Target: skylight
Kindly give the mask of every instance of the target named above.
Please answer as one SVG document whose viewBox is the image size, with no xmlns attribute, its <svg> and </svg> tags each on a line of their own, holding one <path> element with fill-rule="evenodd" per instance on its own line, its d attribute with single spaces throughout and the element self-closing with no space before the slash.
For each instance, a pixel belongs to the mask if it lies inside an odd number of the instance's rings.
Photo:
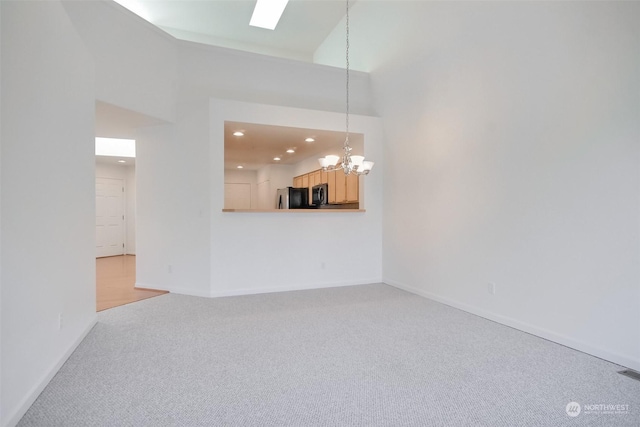
<svg viewBox="0 0 640 427">
<path fill-rule="evenodd" d="M 135 158 L 135 140 L 127 139 L 104 138 L 98 137 L 95 140 L 95 154 L 98 156 L 126 157 Z"/>
<path fill-rule="evenodd" d="M 257 0 L 253 14 L 250 21 L 250 25 L 257 27 L 273 30 L 275 29 L 286 6 L 289 0 Z"/>
<path fill-rule="evenodd" d="M 138 15 L 147 21 L 152 22 L 151 15 L 148 9 L 148 7 L 143 4 L 143 2 L 135 0 L 115 0 L 115 2 L 128 9 L 134 13 Z"/>
</svg>

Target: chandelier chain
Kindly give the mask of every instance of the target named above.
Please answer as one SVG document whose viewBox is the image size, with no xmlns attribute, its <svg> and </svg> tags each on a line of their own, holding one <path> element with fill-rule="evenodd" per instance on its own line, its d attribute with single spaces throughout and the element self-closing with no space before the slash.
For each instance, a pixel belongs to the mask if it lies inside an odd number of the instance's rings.
<svg viewBox="0 0 640 427">
<path fill-rule="evenodd" d="M 343 147 L 343 154 L 341 157 L 336 155 L 328 155 L 322 158 L 318 159 L 323 171 L 335 171 L 342 170 L 345 175 L 368 175 L 375 162 L 370 161 L 365 161 L 363 155 L 351 155 L 352 148 L 350 146 L 349 141 L 350 85 L 350 64 L 349 60 L 350 46 L 349 0 L 346 0 L 346 13 L 345 17 L 346 37 L 346 49 L 345 53 L 346 65 L 346 113 L 345 118 L 346 130 L 346 134 Z M 337 162 L 341 159 L 340 163 Z"/>
<path fill-rule="evenodd" d="M 349 59 L 349 23 L 349 0 L 347 0 L 346 3 L 346 136 L 345 145 L 348 145 L 349 135 L 349 93 L 350 92 L 349 83 L 350 66 Z"/>
</svg>

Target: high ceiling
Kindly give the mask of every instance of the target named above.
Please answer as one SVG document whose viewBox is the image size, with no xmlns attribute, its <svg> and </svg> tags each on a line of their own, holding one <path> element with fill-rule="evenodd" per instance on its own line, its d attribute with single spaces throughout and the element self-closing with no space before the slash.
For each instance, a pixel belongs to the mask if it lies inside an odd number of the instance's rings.
<svg viewBox="0 0 640 427">
<path fill-rule="evenodd" d="M 314 52 L 346 14 L 346 0 L 290 0 L 275 30 L 270 30 L 249 26 L 256 0 L 114 0 L 122 5 L 177 38 L 274 56 L 307 61 L 312 61 Z M 356 0 L 349 0 L 352 5 Z"/>
<path fill-rule="evenodd" d="M 180 39 L 278 57 L 313 62 L 314 53 L 336 26 L 340 24 L 346 13 L 346 0 L 290 0 L 275 30 L 253 27 L 248 24 L 257 0 L 114 0 L 119 4 L 175 37 Z M 260 125 L 229 123 L 225 128 L 225 168 L 234 168 L 240 163 L 248 170 L 255 170 L 267 164 L 292 164 L 304 159 L 335 148 L 335 154 L 339 154 L 344 138 L 344 132 L 331 132 Z M 96 136 L 131 138 L 136 127 L 158 124 L 154 119 L 99 101 L 96 105 Z M 247 131 L 241 142 L 230 134 L 233 126 L 242 128 Z M 354 134 L 351 138 L 356 147 L 362 147 L 363 136 Z M 303 142 L 307 136 L 315 136 L 316 142 L 311 144 Z M 287 154 L 286 150 L 294 147 L 296 154 Z M 283 159 L 277 162 L 272 159 L 278 155 Z M 350 6 L 357 1 L 350 0 Z"/>
</svg>

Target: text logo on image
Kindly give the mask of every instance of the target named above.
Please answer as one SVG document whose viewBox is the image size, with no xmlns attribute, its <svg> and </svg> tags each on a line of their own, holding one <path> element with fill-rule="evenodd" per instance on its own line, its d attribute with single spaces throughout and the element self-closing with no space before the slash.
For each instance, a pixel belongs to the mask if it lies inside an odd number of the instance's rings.
<svg viewBox="0 0 640 427">
<path fill-rule="evenodd" d="M 571 402 L 566 405 L 566 412 L 568 416 L 572 417 L 576 417 L 580 414 L 581 410 L 581 407 L 579 403 L 575 402 Z"/>
</svg>

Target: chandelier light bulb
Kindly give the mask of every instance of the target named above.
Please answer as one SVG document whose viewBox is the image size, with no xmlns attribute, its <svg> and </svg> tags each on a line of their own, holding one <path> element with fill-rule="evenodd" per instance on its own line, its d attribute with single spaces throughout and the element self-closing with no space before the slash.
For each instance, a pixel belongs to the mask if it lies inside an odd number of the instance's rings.
<svg viewBox="0 0 640 427">
<path fill-rule="evenodd" d="M 354 155 L 355 156 L 350 156 L 351 158 L 352 164 L 358 171 L 362 170 L 363 160 L 364 162 L 364 156 Z"/>
</svg>

